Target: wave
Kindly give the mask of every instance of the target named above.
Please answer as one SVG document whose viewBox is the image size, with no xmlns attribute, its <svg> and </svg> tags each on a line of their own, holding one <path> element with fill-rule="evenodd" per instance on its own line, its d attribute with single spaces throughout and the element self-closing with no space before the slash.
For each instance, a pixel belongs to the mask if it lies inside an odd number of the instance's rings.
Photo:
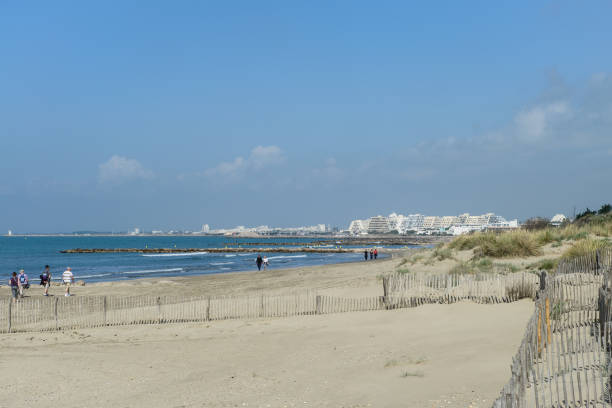
<svg viewBox="0 0 612 408">
<path fill-rule="evenodd" d="M 172 268 L 168 269 L 161 269 L 147 270 L 127 271 L 121 272 L 121 274 L 148 274 L 157 273 L 174 272 L 178 272 L 183 271 L 183 268 Z"/>
<path fill-rule="evenodd" d="M 105 274 L 86 275 L 75 275 L 75 279 L 80 279 L 95 278 L 99 277 L 110 276 L 114 274 L 112 273 L 103 273 Z M 57 278 L 57 280 L 61 280 L 61 276 L 60 278 Z"/>
<path fill-rule="evenodd" d="M 252 254 L 250 253 L 245 253 L 241 254 L 238 254 L 238 256 L 252 256 Z"/>
<path fill-rule="evenodd" d="M 234 257 L 237 255 L 233 254 L 225 254 L 225 257 Z"/>
<path fill-rule="evenodd" d="M 221 265 L 228 265 L 236 263 L 234 262 L 218 262 L 214 263 L 210 263 L 210 265 L 220 266 Z"/>
<path fill-rule="evenodd" d="M 304 258 L 308 256 L 306 255 L 280 255 L 282 256 L 278 256 L 268 257 L 268 259 L 280 259 L 297 258 Z"/>
<path fill-rule="evenodd" d="M 142 254 L 142 256 L 149 257 L 184 257 L 197 256 L 207 254 L 209 254 L 209 252 L 188 252 L 186 253 L 171 253 L 165 254 L 167 253 L 161 254 Z"/>
</svg>

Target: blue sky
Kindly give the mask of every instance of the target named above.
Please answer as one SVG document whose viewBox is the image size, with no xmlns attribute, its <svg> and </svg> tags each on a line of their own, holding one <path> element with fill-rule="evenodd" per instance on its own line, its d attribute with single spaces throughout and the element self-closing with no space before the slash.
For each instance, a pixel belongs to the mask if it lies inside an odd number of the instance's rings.
<svg viewBox="0 0 612 408">
<path fill-rule="evenodd" d="M 603 1 L 431 2 L 237 2 L 54 2 L 1 2 L 0 11 L 0 231 L 41 232 L 95 230 L 198 228 L 205 222 L 214 227 L 264 224 L 282 226 L 324 223 L 345 227 L 351 219 L 395 212 L 437 215 L 493 211 L 509 218 L 552 215 L 612 201 L 612 102 L 611 3 Z"/>
</svg>

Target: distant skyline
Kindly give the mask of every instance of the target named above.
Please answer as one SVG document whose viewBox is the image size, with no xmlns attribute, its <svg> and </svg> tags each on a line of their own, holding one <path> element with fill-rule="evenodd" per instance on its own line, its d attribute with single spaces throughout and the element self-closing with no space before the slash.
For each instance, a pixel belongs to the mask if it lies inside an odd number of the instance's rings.
<svg viewBox="0 0 612 408">
<path fill-rule="evenodd" d="M 345 1 L 299 3 L 274 1 L 217 3 L 207 2 L 120 2 L 89 3 L 59 2 L 5 2 L 0 5 L 0 194 L 0 232 L 66 232 L 82 230 L 171 229 L 197 230 L 205 223 L 218 227 L 266 225 L 282 227 L 323 223 L 344 227 L 353 219 L 392 213 L 454 214 L 495 212 L 509 219 L 566 214 L 612 201 L 612 56 L 610 52 L 612 3 L 555 1 L 409 3 Z"/>
</svg>

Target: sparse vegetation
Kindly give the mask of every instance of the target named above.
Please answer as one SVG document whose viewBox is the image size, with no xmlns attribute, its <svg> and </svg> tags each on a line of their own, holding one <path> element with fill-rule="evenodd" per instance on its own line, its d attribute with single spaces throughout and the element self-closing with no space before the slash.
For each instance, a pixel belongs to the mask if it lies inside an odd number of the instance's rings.
<svg viewBox="0 0 612 408">
<path fill-rule="evenodd" d="M 527 257 L 541 255 L 542 247 L 549 244 L 553 247 L 561 247 L 564 241 L 573 241 L 573 246 L 564 253 L 563 258 L 571 258 L 610 245 L 608 242 L 594 237 L 606 238 L 612 236 L 612 208 L 611 204 L 605 204 L 597 211 L 587 209 L 578 215 L 573 223 L 566 223 L 559 227 L 544 226 L 544 219 L 535 218 L 530 221 L 531 228 L 502 233 L 478 232 L 457 237 L 447 245 L 448 248 L 460 251 L 473 250 L 475 259 L 488 257 L 493 258 Z M 541 265 L 542 269 L 549 269 L 553 263 L 549 262 Z"/>
<path fill-rule="evenodd" d="M 449 269 L 449 274 L 454 275 L 454 274 L 459 275 L 474 274 L 476 271 L 472 263 L 466 262 L 461 262 Z"/>
<path fill-rule="evenodd" d="M 418 370 L 414 371 L 406 371 L 402 372 L 401 376 L 402 378 L 413 377 L 417 377 L 421 378 L 424 377 L 424 373 L 422 371 Z"/>
<path fill-rule="evenodd" d="M 384 368 L 386 368 L 393 367 L 398 365 L 398 361 L 394 359 L 390 359 L 392 360 L 389 360 L 385 363 Z"/>
<path fill-rule="evenodd" d="M 442 245 L 440 245 L 436 247 L 432 253 L 431 257 L 439 261 L 442 261 L 448 259 L 454 259 L 453 253 L 452 249 Z"/>
<path fill-rule="evenodd" d="M 398 264 L 397 266 L 398 268 L 406 264 L 409 260 L 408 258 L 402 258 L 402 259 Z"/>
<path fill-rule="evenodd" d="M 410 361 L 412 365 L 413 364 L 418 365 L 423 364 L 427 362 L 427 358 L 423 357 L 420 357 L 415 360 L 412 360 Z"/>
<path fill-rule="evenodd" d="M 504 273 L 514 273 L 520 271 L 521 268 L 513 264 L 509 263 L 494 263 L 494 266 L 493 264 L 495 270 Z"/>
<path fill-rule="evenodd" d="M 479 271 L 484 272 L 490 272 L 493 268 L 493 263 L 490 258 L 482 258 L 475 262 L 476 269 L 477 267 Z"/>
<path fill-rule="evenodd" d="M 420 261 L 424 258 L 424 255 L 420 254 L 416 254 L 412 256 L 409 261 L 411 264 L 412 265 Z"/>
<path fill-rule="evenodd" d="M 531 264 L 527 267 L 528 269 L 537 270 L 541 270 L 552 271 L 556 268 L 558 263 L 558 259 L 544 259 L 537 262 Z"/>
<path fill-rule="evenodd" d="M 600 239 L 588 238 L 576 242 L 562 254 L 562 259 L 570 259 L 593 254 L 595 251 L 606 248 L 612 247 L 612 243 L 605 239 Z"/>
<path fill-rule="evenodd" d="M 489 232 L 487 233 L 476 233 L 458 237 L 449 244 L 450 249 L 465 250 L 474 249 L 474 253 L 475 257 L 492 257 L 496 258 L 526 256 L 534 256 L 539 254 L 541 245 L 536 239 L 533 233 L 527 231 L 520 230 L 498 234 Z"/>
</svg>

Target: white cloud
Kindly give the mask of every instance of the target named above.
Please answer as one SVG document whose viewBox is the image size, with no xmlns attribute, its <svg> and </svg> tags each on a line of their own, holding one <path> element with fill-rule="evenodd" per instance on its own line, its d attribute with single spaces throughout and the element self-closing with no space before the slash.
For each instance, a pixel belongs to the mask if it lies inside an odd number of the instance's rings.
<svg viewBox="0 0 612 408">
<path fill-rule="evenodd" d="M 515 118 L 515 124 L 517 128 L 517 137 L 524 142 L 538 142 L 544 139 L 547 135 L 547 133 L 554 121 L 568 116 L 571 112 L 569 104 L 565 101 L 558 101 L 552 103 L 536 106 L 530 109 L 519 112 Z"/>
<path fill-rule="evenodd" d="M 98 166 L 98 181 L 101 183 L 121 183 L 127 181 L 142 179 L 150 179 L 154 177 L 153 172 L 143 167 L 139 161 L 116 155 L 113 155 L 109 160 L 103 163 Z"/>
<path fill-rule="evenodd" d="M 316 179 L 315 182 L 320 183 L 322 182 L 328 185 L 334 184 L 343 181 L 345 177 L 345 172 L 338 167 L 336 159 L 332 157 L 325 160 L 325 165 L 320 168 L 316 168 L 312 170 L 312 176 Z"/>
<path fill-rule="evenodd" d="M 204 172 L 204 176 L 215 179 L 221 179 L 225 181 L 237 181 L 241 179 L 250 171 L 259 171 L 265 168 L 282 164 L 286 162 L 284 154 L 278 146 L 270 145 L 272 146 L 257 146 L 251 150 L 249 157 L 245 160 L 242 156 L 236 157 L 233 161 L 227 162 L 222 162 L 214 168 L 208 169 Z"/>
<path fill-rule="evenodd" d="M 251 152 L 249 159 L 249 163 L 253 168 L 258 169 L 263 168 L 269 166 L 281 164 L 285 162 L 285 158 L 280 148 L 273 145 L 265 147 L 263 146 L 258 146 L 254 148 Z"/>
</svg>

